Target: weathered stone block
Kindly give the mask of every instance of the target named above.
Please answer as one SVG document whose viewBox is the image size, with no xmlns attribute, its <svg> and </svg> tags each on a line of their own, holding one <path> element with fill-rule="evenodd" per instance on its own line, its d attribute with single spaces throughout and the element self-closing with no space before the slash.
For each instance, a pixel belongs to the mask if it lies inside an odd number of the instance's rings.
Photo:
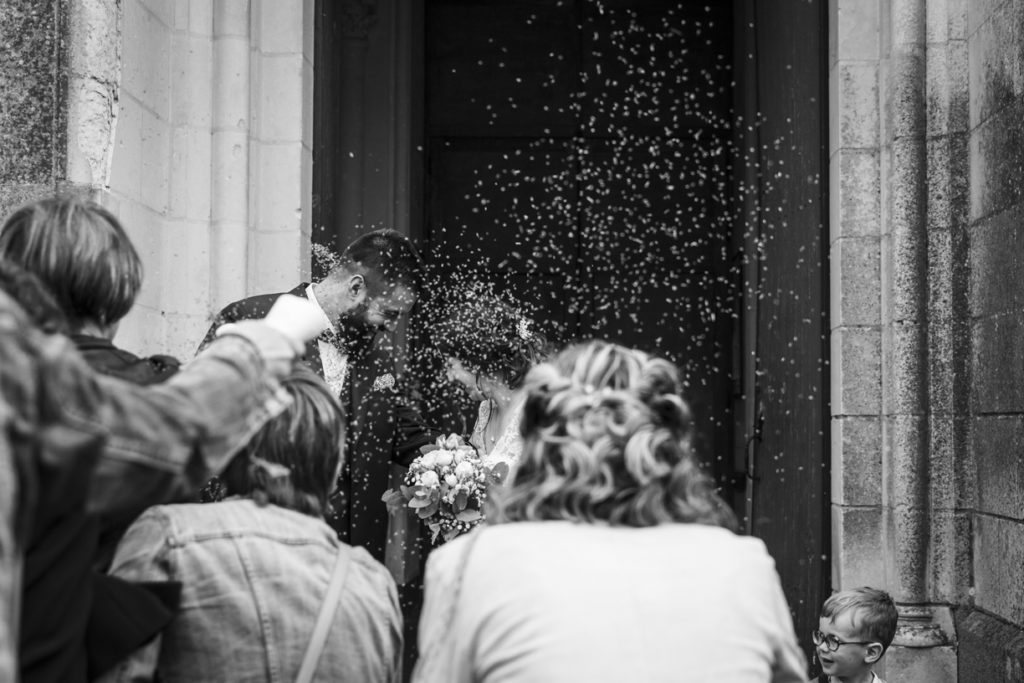
<svg viewBox="0 0 1024 683">
<path fill-rule="evenodd" d="M 971 514 L 947 509 L 943 510 L 932 509 L 929 519 L 929 533 L 931 541 L 928 548 L 927 584 L 930 590 L 929 600 L 951 604 L 960 604 L 970 599 L 969 592 L 973 574 L 972 558 L 972 547 L 973 543 Z"/>
<path fill-rule="evenodd" d="M 968 7 L 968 36 L 973 36 L 984 23 L 992 20 L 993 13 L 1001 6 L 1007 4 L 1007 0 L 970 0 L 970 2 L 965 3 Z"/>
<path fill-rule="evenodd" d="M 832 242 L 830 258 L 831 296 L 831 322 L 833 329 L 842 326 L 875 326 L 880 325 L 881 287 L 879 243 L 878 237 L 844 237 Z"/>
<path fill-rule="evenodd" d="M 893 140 L 909 137 L 924 137 L 927 112 L 925 92 L 926 76 L 924 45 L 913 47 L 910 51 L 894 52 L 888 64 L 889 69 L 885 92 L 887 98 L 885 114 L 888 121 L 887 129 Z"/>
<path fill-rule="evenodd" d="M 925 32 L 925 13 L 919 4 L 911 2 L 894 2 L 888 3 L 889 11 L 888 22 L 883 17 L 883 23 L 889 23 L 889 28 L 893 53 L 902 53 L 922 51 L 926 37 Z"/>
<path fill-rule="evenodd" d="M 251 275 L 250 291 L 285 291 L 295 286 L 297 276 L 302 270 L 301 260 L 309 261 L 309 253 L 300 253 L 301 234 L 297 230 L 285 232 L 257 232 L 252 235 L 250 255 Z"/>
<path fill-rule="evenodd" d="M 870 328 L 841 328 L 831 332 L 832 406 L 833 416 L 858 415 L 878 415 L 881 407 L 881 351 L 880 330 Z"/>
<path fill-rule="evenodd" d="M 259 22 L 260 26 L 259 49 L 265 53 L 301 53 L 303 48 L 303 13 L 296 3 L 283 3 L 263 0 L 259 5 Z"/>
<path fill-rule="evenodd" d="M 116 126 L 114 152 L 111 162 L 110 189 L 114 192 L 127 197 L 138 198 L 141 192 L 142 166 L 142 109 L 137 101 L 129 97 L 121 97 L 121 104 Z"/>
<path fill-rule="evenodd" d="M 144 304 L 136 303 L 119 327 L 114 342 L 117 346 L 141 355 L 149 355 L 155 353 L 166 353 L 168 348 L 166 342 L 168 337 L 167 318 L 159 310 Z M 183 360 L 190 358 L 194 353 L 194 347 L 191 353 L 177 356 Z M 202 336 L 197 338 L 196 346 Z M 144 289 L 148 286 L 144 283 Z"/>
<path fill-rule="evenodd" d="M 1024 623 L 1024 574 L 1021 570 L 1024 565 L 1024 523 L 978 513 L 975 520 L 974 565 L 975 587 L 975 605 L 1016 625 Z"/>
<path fill-rule="evenodd" d="M 955 355 L 960 350 L 957 345 L 956 332 L 959 328 L 952 321 L 935 316 L 934 321 L 927 327 L 927 352 L 928 398 L 929 408 L 933 414 L 948 415 L 955 411 L 957 400 L 956 392 L 962 391 L 957 374 L 965 369 L 964 364 L 959 363 Z"/>
<path fill-rule="evenodd" d="M 974 221 L 1007 208 L 1021 201 L 1023 184 L 1019 182 L 1021 168 L 1024 163 L 1024 105 L 1015 102 L 987 119 L 973 130 L 970 139 L 970 219 Z"/>
<path fill-rule="evenodd" d="M 886 483 L 885 498 L 888 505 L 920 507 L 926 503 L 928 473 L 926 468 L 928 455 L 927 446 L 926 417 L 912 415 L 885 416 L 883 423 L 883 442 L 885 446 L 885 458 L 883 462 Z"/>
<path fill-rule="evenodd" d="M 212 204 L 211 213 L 213 220 L 218 221 L 222 220 L 248 224 L 248 189 L 245 183 L 237 181 L 247 177 L 249 170 L 249 140 L 246 130 L 215 130 L 212 135 L 211 144 L 213 168 L 211 176 L 212 194 L 218 200 Z"/>
<path fill-rule="evenodd" d="M 978 505 L 978 497 L 977 490 L 978 486 L 976 462 L 973 443 L 975 429 L 974 420 L 968 413 L 968 408 L 960 409 L 958 416 L 954 418 L 954 437 L 958 444 L 954 464 L 955 469 L 957 502 L 955 507 L 962 510 L 969 509 L 976 509 Z"/>
<path fill-rule="evenodd" d="M 297 231 L 300 226 L 303 189 L 302 182 L 302 148 L 299 142 L 277 144 L 262 144 L 259 159 L 259 173 L 260 183 L 263 190 L 258 198 L 257 226 L 260 231 Z"/>
<path fill-rule="evenodd" d="M 188 0 L 189 14 L 189 32 L 201 36 L 209 36 L 213 35 L 213 6 L 214 0 Z M 184 4 L 184 0 L 179 0 L 180 4 Z"/>
<path fill-rule="evenodd" d="M 213 7 L 213 33 L 217 38 L 229 36 L 248 39 L 250 27 L 249 14 L 251 0 L 200 0 L 197 4 L 202 6 L 212 1 Z M 191 8 L 195 10 L 195 3 Z"/>
<path fill-rule="evenodd" d="M 1024 680 L 1024 629 L 1004 622 L 982 612 L 965 606 L 956 611 L 956 628 L 958 639 L 958 661 L 959 681 L 981 681 L 988 683 L 1017 683 Z"/>
<path fill-rule="evenodd" d="M 929 510 L 911 506 L 923 504 L 923 500 L 919 498 L 915 500 L 896 498 L 889 501 L 890 506 L 885 512 L 887 538 L 885 557 L 889 591 L 897 602 L 919 603 L 928 601 L 927 585 L 929 536 Z"/>
<path fill-rule="evenodd" d="M 972 324 L 972 361 L 971 408 L 974 413 L 1024 413 L 1024 346 L 1020 342 L 1024 333 L 1024 312 L 1015 312 L 981 319 Z"/>
<path fill-rule="evenodd" d="M 969 124 L 968 91 L 968 58 L 966 41 L 954 41 L 949 43 L 941 43 L 930 45 L 927 53 L 926 94 L 928 105 L 926 113 L 926 131 L 929 136 L 947 135 L 951 132 L 966 132 Z M 956 129 L 953 122 L 958 122 L 961 127 Z"/>
<path fill-rule="evenodd" d="M 124 92 L 134 97 L 153 113 L 166 121 L 170 119 L 170 49 L 171 29 L 150 12 L 137 0 L 128 0 L 123 9 L 124 35 L 128 37 L 123 43 L 123 76 L 121 86 Z"/>
<path fill-rule="evenodd" d="M 173 28 L 175 24 L 174 17 L 176 2 L 170 3 L 165 0 L 141 0 L 142 5 L 161 23 L 166 27 Z"/>
<path fill-rule="evenodd" d="M 174 22 L 173 27 L 176 31 L 183 32 L 187 32 L 189 28 L 189 2 L 184 2 L 180 1 L 173 3 Z"/>
<path fill-rule="evenodd" d="M 212 45 L 209 39 L 181 33 L 174 36 L 172 46 L 171 83 L 172 98 L 171 121 L 173 125 L 188 125 L 209 128 L 212 122 L 212 74 L 213 62 Z"/>
<path fill-rule="evenodd" d="M 928 6 L 926 14 L 926 40 L 929 45 L 950 41 L 967 39 L 967 21 L 968 11 L 966 2 L 941 2 Z"/>
<path fill-rule="evenodd" d="M 64 3 L 54 0 L 16 0 L 4 3 L 0 18 L 0 90 L 4 94 L 0 98 L 0 183 L 7 185 L 27 185 L 51 183 L 63 173 L 65 141 L 65 116 L 62 100 L 66 93 L 68 73 L 61 64 L 64 59 L 60 32 L 65 16 Z"/>
<path fill-rule="evenodd" d="M 842 590 L 866 585 L 875 586 L 886 586 L 884 553 L 879 552 L 879 540 L 883 537 L 882 526 L 882 511 L 879 507 L 854 508 L 832 505 L 832 585 L 835 590 Z"/>
<path fill-rule="evenodd" d="M 993 415 L 976 417 L 972 433 L 972 449 L 977 475 L 977 505 L 981 512 L 1024 520 L 1024 415 Z"/>
<path fill-rule="evenodd" d="M 314 57 L 314 30 L 315 22 L 316 0 L 303 0 L 303 46 L 302 51 L 310 65 L 312 66 Z"/>
<path fill-rule="evenodd" d="M 311 193 L 306 189 L 312 187 L 312 172 L 313 166 L 312 151 L 304 145 L 301 149 L 301 186 L 303 190 L 301 198 L 301 212 L 300 229 L 305 239 L 310 240 L 312 235 L 312 216 L 313 198 Z M 311 268 L 311 258 L 306 266 Z M 305 253 L 310 253 L 308 247 Z"/>
<path fill-rule="evenodd" d="M 968 306 L 970 317 L 981 317 L 1006 312 L 1024 307 L 1024 206 L 1016 204 L 1005 211 L 997 213 L 979 222 L 970 230 L 968 238 L 969 262 L 969 285 Z"/>
<path fill-rule="evenodd" d="M 313 149 L 313 130 L 314 114 L 312 104 L 314 100 L 314 67 L 308 56 L 304 58 L 302 64 L 302 118 L 301 141 L 306 148 Z"/>
<path fill-rule="evenodd" d="M 919 415 L 925 412 L 927 397 L 926 359 L 925 352 L 927 342 L 925 326 L 919 324 L 894 322 L 883 329 L 884 361 L 882 384 L 883 410 L 891 414 L 914 414 Z"/>
<path fill-rule="evenodd" d="M 213 312 L 201 314 L 181 314 L 167 313 L 162 316 L 169 333 L 164 345 L 166 352 L 184 361 L 190 359 L 196 354 L 199 343 L 204 337 L 213 321 Z"/>
<path fill-rule="evenodd" d="M 969 39 L 970 107 L 970 126 L 974 128 L 1011 103 L 1015 97 L 1014 74 L 1017 65 L 1019 44 L 1015 35 L 1015 26 L 1011 19 L 1013 2 L 992 8 L 992 19 L 983 23 Z"/>
<path fill-rule="evenodd" d="M 196 268 L 195 264 L 210 264 L 210 238 L 207 222 L 164 221 L 161 228 L 162 250 L 159 272 L 152 275 L 162 277 L 162 289 L 161 312 L 170 315 L 192 316 L 205 313 L 210 307 L 211 272 L 209 268 Z M 196 345 L 203 336 L 193 338 Z"/>
<path fill-rule="evenodd" d="M 153 211 L 139 203 L 136 198 L 116 197 L 119 201 L 117 214 L 138 253 L 143 265 L 145 275 L 142 287 L 136 299 L 136 307 L 142 307 L 158 313 L 161 309 L 162 279 L 160 274 L 161 252 L 163 244 L 161 233 L 162 216 L 156 215 Z"/>
<path fill-rule="evenodd" d="M 925 648 L 914 648 L 893 646 L 887 652 L 884 658 L 885 664 L 883 675 L 887 683 L 919 683 L 925 681 L 929 683 L 957 683 L 957 654 L 955 646 L 944 646 Z"/>
<path fill-rule="evenodd" d="M 925 182 L 926 147 L 923 140 L 906 138 L 892 142 L 892 163 L 889 175 L 885 180 L 889 187 L 888 205 L 891 239 L 883 248 L 888 248 L 888 272 L 883 271 L 885 287 L 888 294 L 888 315 L 893 321 L 909 322 L 922 320 L 925 312 L 926 292 L 924 285 L 927 264 L 926 217 L 927 196 Z"/>
<path fill-rule="evenodd" d="M 879 55 L 879 40 L 880 30 L 879 3 L 869 2 L 832 2 L 834 13 L 834 22 L 830 29 L 830 34 L 834 34 L 836 60 L 866 60 L 877 59 Z"/>
<path fill-rule="evenodd" d="M 834 239 L 845 237 L 878 236 L 881 231 L 881 212 L 880 163 L 878 150 L 855 149 L 838 150 L 830 161 L 830 171 L 833 184 L 830 200 L 832 210 L 830 231 Z"/>
<path fill-rule="evenodd" d="M 967 185 L 968 177 L 968 136 L 964 134 L 950 134 L 927 139 L 927 154 L 929 171 L 926 181 L 926 188 L 928 201 L 927 228 L 929 234 L 942 230 L 953 230 L 967 225 L 968 213 L 969 190 Z"/>
<path fill-rule="evenodd" d="M 170 194 L 170 164 L 171 160 L 170 147 L 170 127 L 167 120 L 156 116 L 147 110 L 142 110 L 141 159 L 140 199 L 148 207 L 160 214 L 167 214 Z"/>
<path fill-rule="evenodd" d="M 261 77 L 257 135 L 265 142 L 302 141 L 302 122 L 304 106 L 302 96 L 302 74 L 304 63 L 303 55 L 297 54 L 264 56 L 259 59 Z"/>
<path fill-rule="evenodd" d="M 882 450 L 881 423 L 879 417 L 844 417 L 833 419 L 831 423 L 832 460 L 831 473 L 832 503 L 845 506 L 879 506 L 882 502 Z"/>
<path fill-rule="evenodd" d="M 7 185 L 0 185 L 0 220 L 7 217 L 15 209 L 23 204 L 39 199 L 52 194 L 54 190 L 54 184 Z"/>
<path fill-rule="evenodd" d="M 211 137 L 208 130 L 183 126 L 174 129 L 172 135 L 170 169 L 169 215 L 176 218 L 183 218 L 195 221 L 209 221 L 211 212 Z"/>
<path fill-rule="evenodd" d="M 841 148 L 876 148 L 879 144 L 879 122 L 878 69 L 876 63 L 847 63 L 839 62 L 838 66 L 837 101 L 838 110 L 833 115 L 838 117 L 838 143 Z"/>
<path fill-rule="evenodd" d="M 933 412 L 928 418 L 927 466 L 928 470 L 928 505 L 933 509 L 954 509 L 957 504 L 956 494 L 957 476 L 955 462 L 957 455 L 963 455 L 962 451 L 957 451 L 957 421 L 950 415 L 937 414 Z"/>
</svg>

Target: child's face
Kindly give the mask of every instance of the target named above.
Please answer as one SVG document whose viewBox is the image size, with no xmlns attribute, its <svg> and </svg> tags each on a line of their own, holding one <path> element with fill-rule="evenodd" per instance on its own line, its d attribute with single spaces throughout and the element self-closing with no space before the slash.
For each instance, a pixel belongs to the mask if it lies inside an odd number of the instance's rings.
<svg viewBox="0 0 1024 683">
<path fill-rule="evenodd" d="M 856 628 L 853 618 L 856 610 L 848 610 L 837 615 L 834 621 L 828 617 L 820 617 L 819 622 L 819 629 L 824 636 L 833 635 L 843 642 L 836 651 L 829 651 L 824 642 L 815 649 L 824 673 L 837 677 L 855 676 L 871 668 L 877 657 L 872 656 L 873 651 L 881 647 L 854 643 L 869 640 Z"/>
</svg>

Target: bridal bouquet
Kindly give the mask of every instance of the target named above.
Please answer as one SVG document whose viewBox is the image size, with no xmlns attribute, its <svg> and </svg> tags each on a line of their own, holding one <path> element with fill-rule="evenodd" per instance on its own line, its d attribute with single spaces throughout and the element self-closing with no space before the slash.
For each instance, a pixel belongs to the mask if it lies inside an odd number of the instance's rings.
<svg viewBox="0 0 1024 683">
<path fill-rule="evenodd" d="M 499 463 L 492 467 L 484 467 L 476 450 L 454 434 L 445 437 L 439 437 L 434 445 L 424 447 L 424 453 L 412 462 L 400 489 L 387 491 L 382 498 L 389 508 L 396 511 L 407 507 L 413 509 L 432 532 L 432 542 L 437 543 L 439 537 L 447 541 L 471 529 L 485 519 L 483 506 L 488 494 L 489 486 L 501 484 L 509 472 L 506 463 Z"/>
</svg>

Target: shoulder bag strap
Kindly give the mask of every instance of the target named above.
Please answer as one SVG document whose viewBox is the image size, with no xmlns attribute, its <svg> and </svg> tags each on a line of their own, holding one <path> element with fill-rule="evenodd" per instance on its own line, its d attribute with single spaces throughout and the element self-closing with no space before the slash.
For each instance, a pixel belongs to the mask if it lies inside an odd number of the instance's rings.
<svg viewBox="0 0 1024 683">
<path fill-rule="evenodd" d="M 311 683 L 333 622 L 352 560 L 346 556 L 347 546 L 341 545 L 338 550 L 330 582 L 320 609 L 313 632 L 296 679 L 296 683 Z"/>
</svg>

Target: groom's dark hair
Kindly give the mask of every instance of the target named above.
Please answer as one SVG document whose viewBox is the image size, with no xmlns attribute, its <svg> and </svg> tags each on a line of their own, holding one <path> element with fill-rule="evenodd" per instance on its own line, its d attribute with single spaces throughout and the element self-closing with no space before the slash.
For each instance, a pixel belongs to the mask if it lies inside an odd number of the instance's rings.
<svg viewBox="0 0 1024 683">
<path fill-rule="evenodd" d="M 361 273 L 366 277 L 371 288 L 378 290 L 400 284 L 414 291 L 420 290 L 423 274 L 423 261 L 408 237 L 394 230 L 385 229 L 371 232 L 362 235 L 349 244 L 341 255 L 339 266 L 347 271 Z"/>
</svg>

